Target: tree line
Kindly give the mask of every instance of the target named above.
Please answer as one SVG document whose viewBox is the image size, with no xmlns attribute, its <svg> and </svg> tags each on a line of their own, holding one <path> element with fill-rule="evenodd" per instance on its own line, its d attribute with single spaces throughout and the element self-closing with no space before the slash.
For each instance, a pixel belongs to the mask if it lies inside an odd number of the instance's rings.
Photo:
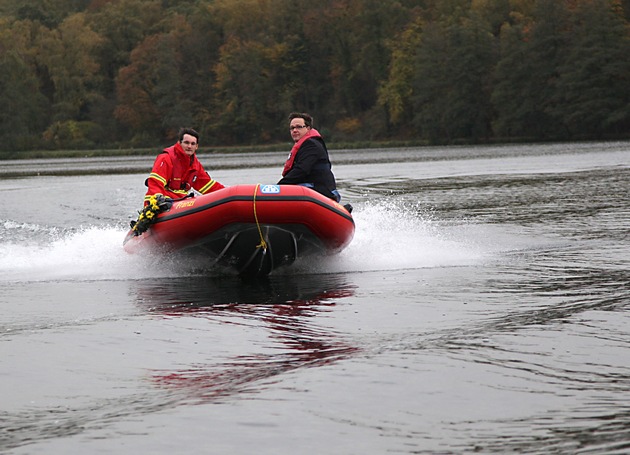
<svg viewBox="0 0 630 455">
<path fill-rule="evenodd" d="M 411 140 L 432 143 L 480 142 L 510 140 L 574 140 L 630 137 L 630 0 L 321 0 L 303 3 L 292 0 L 22 0 L 0 0 L 0 149 L 17 152 L 38 149 L 152 147 L 172 140 L 179 126 L 192 126 L 202 134 L 202 146 L 270 144 L 288 140 L 286 116 L 292 111 L 307 111 L 315 117 L 317 127 L 329 141 Z"/>
</svg>

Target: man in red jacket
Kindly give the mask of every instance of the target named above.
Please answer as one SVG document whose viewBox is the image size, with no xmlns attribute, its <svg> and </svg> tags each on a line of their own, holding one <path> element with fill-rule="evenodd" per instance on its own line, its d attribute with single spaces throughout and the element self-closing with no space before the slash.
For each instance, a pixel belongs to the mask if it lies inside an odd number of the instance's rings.
<svg viewBox="0 0 630 455">
<path fill-rule="evenodd" d="M 224 188 L 222 184 L 211 178 L 197 158 L 196 154 L 199 144 L 199 134 L 192 128 L 181 128 L 178 134 L 178 142 L 172 146 L 165 149 L 156 158 L 150 175 L 146 182 L 148 189 L 144 199 L 145 206 L 149 204 L 151 197 L 161 193 L 165 198 L 178 199 L 185 197 L 193 189 L 202 194 L 209 193 Z"/>
</svg>

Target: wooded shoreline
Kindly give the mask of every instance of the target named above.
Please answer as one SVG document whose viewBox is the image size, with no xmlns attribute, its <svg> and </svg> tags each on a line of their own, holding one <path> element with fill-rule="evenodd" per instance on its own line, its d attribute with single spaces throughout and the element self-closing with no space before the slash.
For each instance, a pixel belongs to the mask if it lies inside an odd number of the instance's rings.
<svg viewBox="0 0 630 455">
<path fill-rule="evenodd" d="M 330 0 L 302 3 L 291 0 L 115 0 L 6 0 L 0 3 L 0 139 L 0 149 L 12 153 L 3 157 L 34 156 L 29 150 L 152 150 L 174 139 L 180 126 L 197 128 L 207 149 L 278 144 L 288 138 L 287 117 L 291 111 L 308 111 L 315 119 L 314 125 L 328 142 L 415 141 L 437 144 L 512 142 L 524 137 L 533 142 L 630 138 L 630 0 Z"/>
</svg>

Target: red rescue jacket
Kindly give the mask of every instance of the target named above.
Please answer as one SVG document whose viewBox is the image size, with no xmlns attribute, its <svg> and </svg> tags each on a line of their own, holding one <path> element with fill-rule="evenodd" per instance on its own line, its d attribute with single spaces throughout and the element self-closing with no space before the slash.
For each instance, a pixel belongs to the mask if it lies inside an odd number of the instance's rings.
<svg viewBox="0 0 630 455">
<path fill-rule="evenodd" d="M 184 197 L 193 189 L 204 194 L 224 188 L 222 184 L 210 177 L 195 155 L 188 156 L 178 142 L 174 146 L 164 149 L 162 153 L 157 156 L 149 177 L 146 182 L 148 189 L 144 199 L 145 206 L 152 195 L 160 193 L 173 199 L 178 199 Z"/>
</svg>

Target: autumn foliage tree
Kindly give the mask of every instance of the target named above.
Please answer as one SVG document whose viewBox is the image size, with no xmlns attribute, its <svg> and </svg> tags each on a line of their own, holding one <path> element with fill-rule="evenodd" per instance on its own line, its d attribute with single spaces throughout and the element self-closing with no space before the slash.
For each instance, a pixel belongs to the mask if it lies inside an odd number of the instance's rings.
<svg viewBox="0 0 630 455">
<path fill-rule="evenodd" d="M 37 148 L 144 147 L 170 142 L 179 126 L 193 126 L 201 132 L 204 146 L 287 142 L 286 115 L 293 110 L 309 111 L 328 141 L 406 140 L 421 143 L 446 143 L 520 140 L 561 140 L 630 138 L 630 0 L 324 0 L 305 4 L 289 0 L 34 0 L 30 2 L 3 0 L 0 4 L 0 101 L 3 106 L 0 148 L 16 151 Z"/>
</svg>

